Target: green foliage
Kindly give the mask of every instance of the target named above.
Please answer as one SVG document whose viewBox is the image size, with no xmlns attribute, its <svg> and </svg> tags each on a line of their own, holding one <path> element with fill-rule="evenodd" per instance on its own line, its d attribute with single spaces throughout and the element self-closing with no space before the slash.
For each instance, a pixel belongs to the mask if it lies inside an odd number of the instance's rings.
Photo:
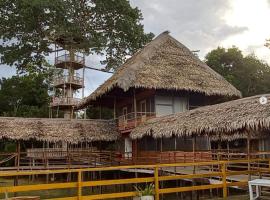
<svg viewBox="0 0 270 200">
<path fill-rule="evenodd" d="M 260 60 L 253 54 L 247 56 L 243 56 L 242 52 L 236 47 L 226 49 L 219 47 L 217 49 L 213 50 L 206 55 L 206 61 L 207 65 L 223 76 L 227 80 L 231 83 L 239 90 L 242 92 L 243 96 L 250 96 L 258 94 L 269 93 L 270 91 L 270 66 L 266 63 Z"/>
<path fill-rule="evenodd" d="M 49 101 L 48 88 L 49 87 L 44 74 L 32 74 L 30 75 L 18 76 L 14 76 L 11 78 L 5 79 L 7 78 L 3 78 L 0 81 L 1 88 L 0 93 L 0 116 L 27 117 L 48 117 L 48 105 Z"/>
<path fill-rule="evenodd" d="M 113 117 L 113 111 L 110 109 L 105 107 L 101 108 L 97 107 L 88 107 L 86 111 L 87 115 L 87 118 L 94 119 L 112 119 Z"/>
<path fill-rule="evenodd" d="M 138 8 L 132 8 L 128 0 L 37 0 L 0 0 L 0 37 L 3 43 L 0 47 L 0 54 L 3 63 L 10 65 L 16 65 L 18 69 L 26 70 L 29 66 L 33 66 L 37 69 L 42 69 L 45 62 L 45 57 L 54 50 L 52 44 L 56 43 L 64 48 L 72 48 L 87 54 L 94 53 L 104 55 L 105 59 L 101 62 L 107 65 L 107 69 L 114 69 L 122 63 L 128 55 L 131 55 L 152 39 L 153 33 L 145 34 L 141 23 L 142 15 Z"/>
<path fill-rule="evenodd" d="M 143 196 L 149 196 L 154 195 L 154 184 L 152 183 L 150 184 L 146 184 L 145 188 L 142 188 L 138 186 L 139 187 L 135 187 L 136 192 L 137 192 L 140 197 Z"/>
</svg>

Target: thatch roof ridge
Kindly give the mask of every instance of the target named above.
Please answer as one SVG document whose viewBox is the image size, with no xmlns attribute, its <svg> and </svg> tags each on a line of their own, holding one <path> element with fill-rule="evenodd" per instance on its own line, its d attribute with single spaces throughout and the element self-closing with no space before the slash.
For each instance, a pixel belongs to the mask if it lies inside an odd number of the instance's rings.
<svg viewBox="0 0 270 200">
<path fill-rule="evenodd" d="M 148 121 L 134 129 L 131 133 L 131 137 L 134 139 L 143 137 L 145 135 L 151 135 L 154 137 L 169 137 L 173 135 L 183 136 L 188 135 L 207 135 L 214 140 L 220 139 L 229 140 L 240 138 L 244 138 L 247 136 L 246 131 L 255 133 L 260 130 L 270 129 L 270 103 L 263 105 L 259 103 L 259 97 L 264 96 L 270 99 L 270 94 L 265 94 L 263 95 L 258 95 L 209 106 L 207 106 L 184 112 L 156 118 Z"/>
<path fill-rule="evenodd" d="M 62 141 L 73 143 L 78 143 L 84 141 L 112 141 L 118 139 L 119 135 L 116 128 L 115 121 L 113 120 L 98 120 L 71 119 L 49 118 L 34 118 L 0 117 L 0 139 L 5 138 L 15 140 L 23 140 L 36 139 L 36 140 L 53 142 Z"/>
<path fill-rule="evenodd" d="M 204 93 L 207 95 L 216 95 L 236 97 L 240 97 L 241 93 L 221 76 L 209 67 L 198 58 L 185 46 L 171 36 L 167 31 L 159 35 L 142 49 L 137 52 L 122 65 L 116 71 L 112 76 L 101 85 L 89 96 L 84 99 L 78 106 L 79 109 L 85 106 L 91 101 L 101 96 L 116 87 L 118 87 L 126 91 L 131 88 L 167 89 L 170 90 L 183 90 Z"/>
</svg>

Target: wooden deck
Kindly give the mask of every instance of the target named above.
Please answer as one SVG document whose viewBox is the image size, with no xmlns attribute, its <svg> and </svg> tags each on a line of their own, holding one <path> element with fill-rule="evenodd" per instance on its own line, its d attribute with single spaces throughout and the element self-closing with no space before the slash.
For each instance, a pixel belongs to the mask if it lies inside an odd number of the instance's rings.
<svg viewBox="0 0 270 200">
<path fill-rule="evenodd" d="M 123 185 L 127 184 L 150 183 L 155 183 L 155 199 L 159 200 L 160 196 L 159 195 L 194 191 L 216 189 L 221 189 L 224 198 L 228 198 L 228 187 L 239 187 L 243 188 L 247 187 L 247 176 L 251 176 L 248 178 L 256 178 L 258 175 L 264 177 L 264 174 L 268 175 L 270 172 L 270 159 L 252 159 L 248 160 L 222 161 L 187 163 L 148 165 L 121 166 L 109 167 L 100 167 L 80 169 L 54 170 L 40 170 L 26 171 L 0 172 L 0 177 L 13 177 L 24 176 L 57 174 L 70 173 L 77 173 L 77 181 L 40 184 L 31 185 L 9 186 L 0 187 L 0 193 L 5 193 L 7 194 L 15 192 L 40 191 L 51 189 L 56 189 L 77 188 L 77 195 L 72 197 L 62 197 L 57 200 L 64 199 L 64 198 L 69 200 L 82 199 L 106 199 L 137 196 L 137 194 L 134 190 L 128 191 L 104 193 L 100 190 L 98 193 L 94 189 L 92 193 L 86 195 L 81 191 L 85 187 L 94 187 Z M 150 175 L 130 178 L 100 179 L 92 178 L 88 180 L 83 178 L 83 173 L 106 172 L 111 171 L 114 173 L 118 170 L 123 170 L 131 172 L 147 172 L 152 174 Z M 194 184 L 187 186 L 175 187 L 169 186 L 163 187 L 163 181 L 174 181 L 176 180 L 200 180 L 200 184 Z M 239 166 L 244 164 L 250 166 L 250 170 L 232 170 L 231 166 Z M 211 180 L 207 182 L 203 182 L 202 179 Z M 209 169 L 214 169 L 214 171 L 210 171 Z"/>
</svg>

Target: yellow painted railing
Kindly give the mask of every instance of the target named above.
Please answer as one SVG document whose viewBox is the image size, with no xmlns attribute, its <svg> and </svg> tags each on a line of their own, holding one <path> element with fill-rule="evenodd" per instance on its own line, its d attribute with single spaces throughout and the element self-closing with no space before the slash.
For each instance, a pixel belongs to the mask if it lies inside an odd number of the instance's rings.
<svg viewBox="0 0 270 200">
<path fill-rule="evenodd" d="M 27 171 L 14 171 L 0 172 L 0 177 L 9 177 L 52 174 L 77 173 L 77 182 L 71 182 L 53 183 L 45 184 L 25 185 L 13 186 L 6 186 L 0 187 L 0 193 L 5 194 L 20 192 L 36 191 L 58 189 L 77 188 L 77 196 L 69 197 L 56 198 L 60 200 L 64 199 L 69 200 L 77 199 L 81 200 L 86 199 L 107 199 L 129 197 L 135 196 L 138 194 L 134 191 L 114 193 L 99 194 L 83 195 L 82 188 L 86 187 L 107 186 L 112 186 L 124 184 L 154 183 L 155 187 L 155 199 L 159 200 L 160 195 L 171 193 L 185 192 L 199 190 L 204 190 L 218 188 L 223 190 L 223 197 L 226 198 L 228 193 L 228 187 L 235 186 L 246 186 L 250 175 L 261 177 L 262 174 L 266 174 L 270 172 L 270 159 L 251 159 L 247 160 L 222 161 L 204 162 L 182 163 L 151 165 L 120 166 L 93 168 L 75 169 L 53 170 Z M 98 172 L 122 170 L 126 171 L 135 169 L 138 170 L 150 170 L 153 176 L 140 178 L 131 178 L 119 179 L 103 180 L 83 181 L 83 173 L 88 172 Z M 216 184 L 209 184 L 189 186 L 169 188 L 164 188 L 160 187 L 163 181 L 168 181 L 184 179 L 193 179 L 196 178 L 201 178 L 216 179 Z M 229 182 L 229 178 L 236 175 L 242 175 L 246 178 L 238 181 Z M 238 165 L 242 165 L 241 170 L 231 170 Z M 166 171 L 166 176 L 160 173 Z M 182 168 L 182 171 L 176 171 Z M 186 174 L 185 170 L 190 172 Z M 246 168 L 242 169 L 244 165 Z"/>
</svg>

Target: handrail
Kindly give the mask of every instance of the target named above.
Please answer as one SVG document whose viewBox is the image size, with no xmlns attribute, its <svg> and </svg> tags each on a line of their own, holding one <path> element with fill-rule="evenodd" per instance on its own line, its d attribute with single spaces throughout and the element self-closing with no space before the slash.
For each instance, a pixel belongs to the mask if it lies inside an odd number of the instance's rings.
<svg viewBox="0 0 270 200">
<path fill-rule="evenodd" d="M 122 115 L 117 118 L 118 124 L 119 129 L 122 130 L 133 128 L 142 123 L 146 121 L 151 118 L 153 118 L 157 115 L 156 114 L 155 112 L 131 112 L 124 115 Z"/>
<path fill-rule="evenodd" d="M 58 76 L 54 78 L 54 85 L 56 85 L 68 83 L 73 83 L 81 85 L 83 85 L 83 78 L 79 76 L 72 76 L 68 75 L 64 75 L 62 76 Z"/>
<path fill-rule="evenodd" d="M 52 106 L 63 105 L 77 105 L 81 100 L 80 98 L 66 97 L 54 97 L 50 105 Z"/>
<path fill-rule="evenodd" d="M 246 175 L 268 173 L 270 172 L 270 159 L 251 159 L 249 160 L 219 161 L 191 163 L 178 163 L 168 164 L 146 165 L 123 166 L 111 167 L 103 167 L 79 169 L 57 170 L 28 171 L 10 172 L 0 172 L 0 177 L 21 176 L 43 174 L 76 173 L 78 178 L 76 182 L 43 184 L 0 187 L 0 193 L 6 193 L 28 191 L 71 188 L 77 188 L 77 196 L 71 197 L 65 197 L 65 199 L 80 199 L 84 198 L 91 199 L 104 199 L 136 196 L 138 194 L 133 191 L 128 191 L 116 193 L 98 194 L 83 195 L 82 190 L 83 187 L 91 187 L 111 185 L 143 183 L 147 183 L 151 182 L 155 184 L 155 199 L 159 200 L 159 196 L 162 194 L 211 189 L 218 188 L 222 189 L 224 198 L 228 197 L 228 187 L 235 186 L 247 186 L 247 180 L 241 180 L 233 182 L 227 182 L 230 175 L 242 174 Z M 147 177 L 133 178 L 100 180 L 83 181 L 83 172 L 90 172 L 124 170 L 126 169 L 145 169 L 152 170 L 154 176 Z M 190 186 L 162 188 L 159 183 L 163 181 L 167 181 L 183 179 L 193 179 L 196 178 L 203 178 L 214 179 L 218 181 L 216 184 L 207 184 Z M 226 168 L 232 164 L 243 163 L 250 164 L 251 162 L 264 163 L 268 164 L 267 168 L 263 168 L 261 167 L 255 170 L 233 171 Z M 186 167 L 194 167 L 195 171 L 193 173 L 180 175 L 161 175 L 159 170 L 165 170 L 169 167 L 173 168 Z M 215 171 L 208 171 L 204 173 L 200 173 L 200 170 L 196 171 L 196 169 L 201 166 L 201 167 L 208 166 L 217 166 Z"/>
<path fill-rule="evenodd" d="M 70 54 L 64 54 L 55 58 L 55 64 L 58 64 L 64 62 L 72 62 L 70 61 L 75 62 L 80 64 L 84 64 L 85 60 L 84 57 L 80 56 L 75 54 L 74 56 L 74 60 L 72 60 Z"/>
</svg>

